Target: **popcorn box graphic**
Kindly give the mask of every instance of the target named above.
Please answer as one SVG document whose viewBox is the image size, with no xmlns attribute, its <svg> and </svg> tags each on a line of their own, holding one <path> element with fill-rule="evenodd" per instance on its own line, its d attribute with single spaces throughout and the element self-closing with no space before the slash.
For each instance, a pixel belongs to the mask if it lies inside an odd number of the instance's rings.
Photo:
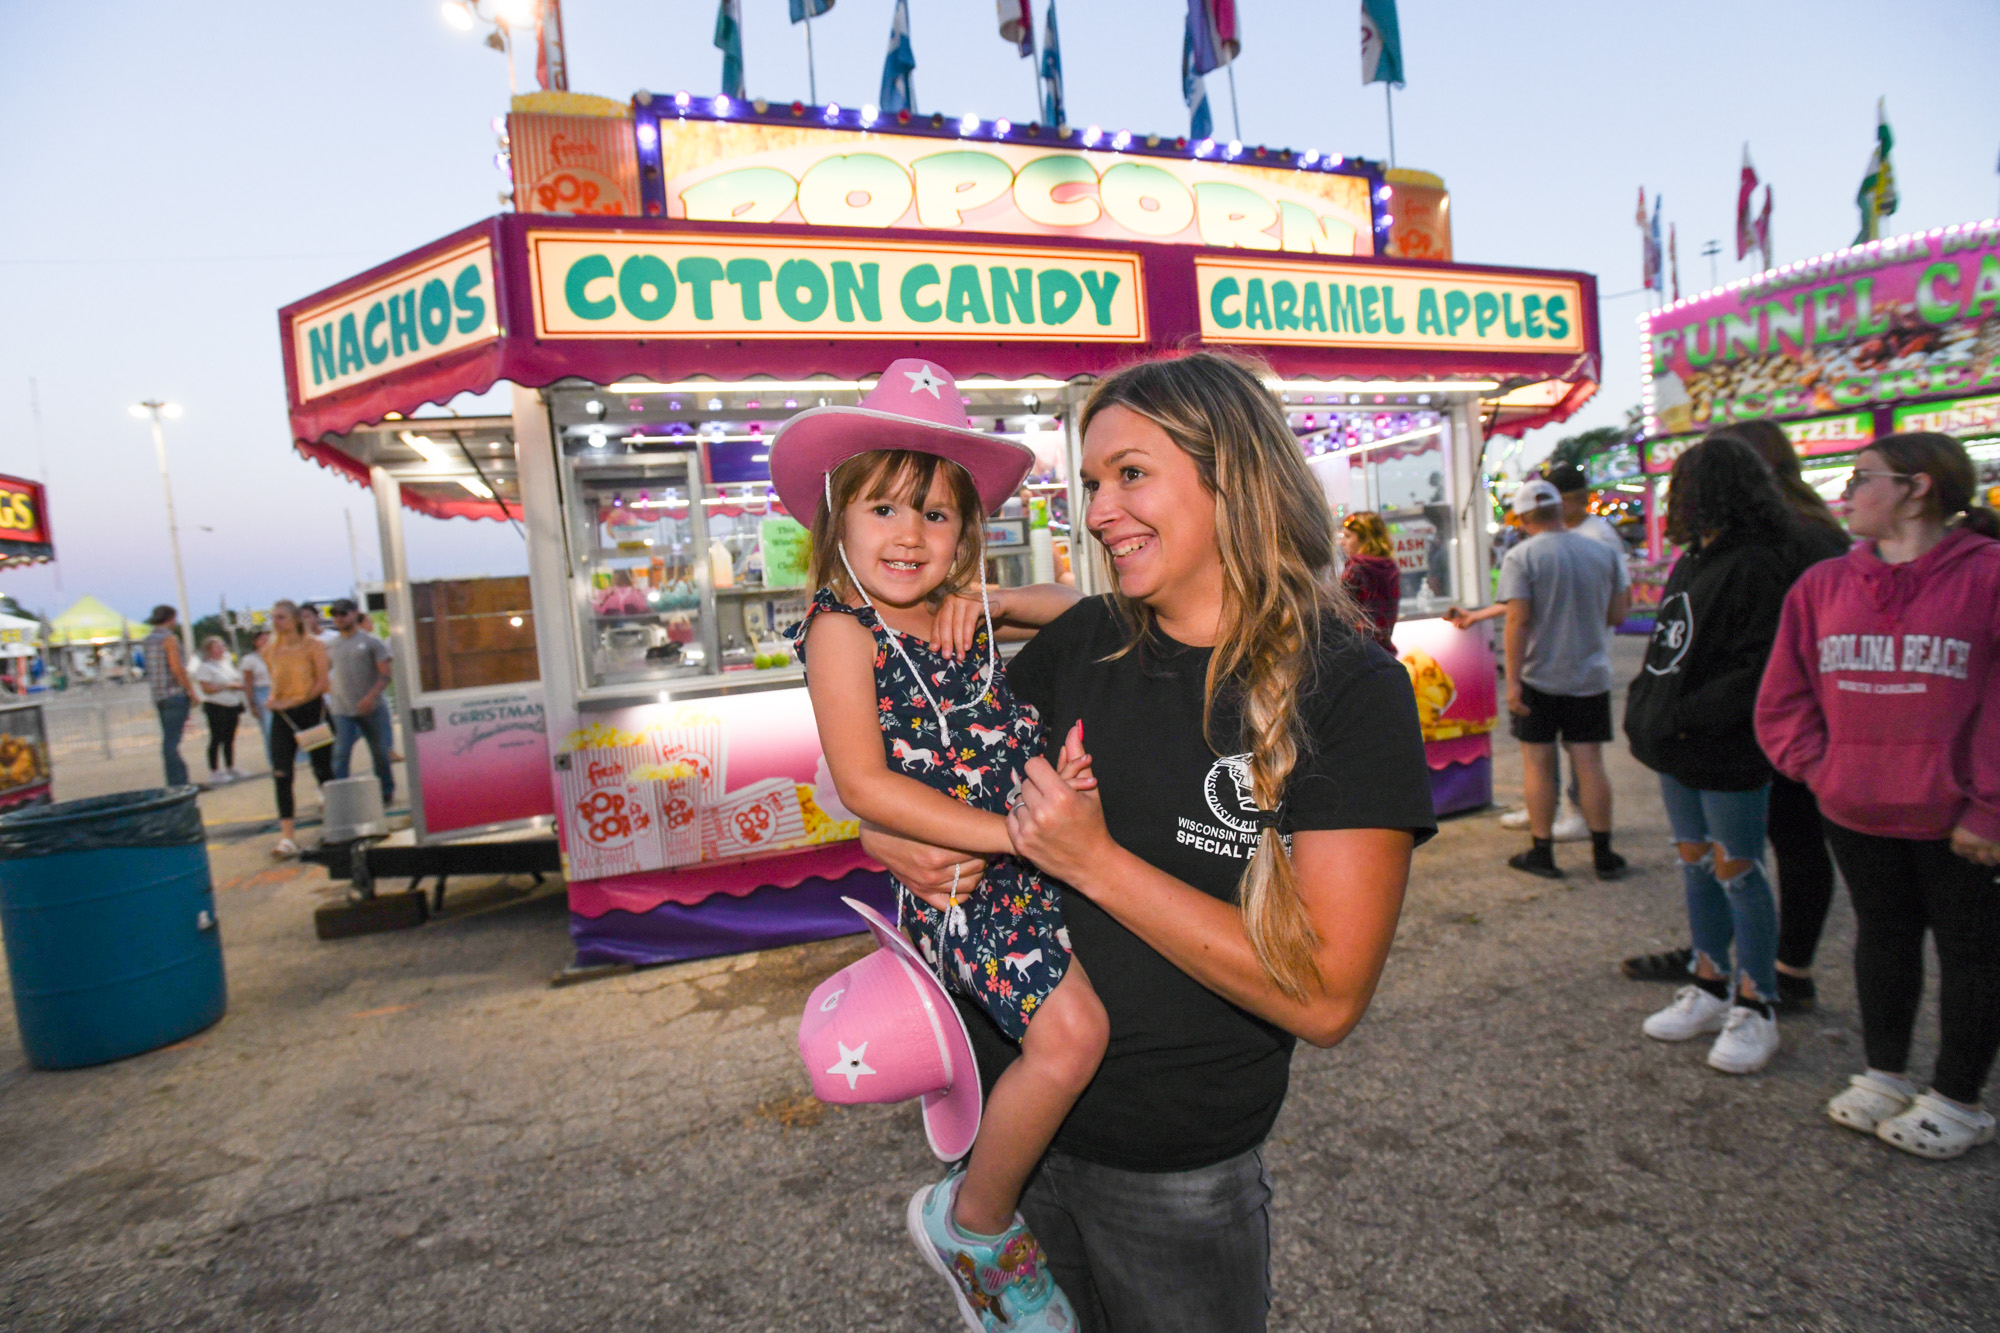
<svg viewBox="0 0 2000 1333">
<path fill-rule="evenodd" d="M 805 842 L 806 830 L 796 785 L 789 778 L 773 778 L 730 793 L 721 803 L 709 807 L 703 814 L 702 859 L 717 860 L 751 856 Z"/>
<path fill-rule="evenodd" d="M 667 721 L 648 729 L 648 736 L 656 748 L 656 762 L 665 765 L 681 764 L 691 767 L 702 779 L 702 799 L 711 804 L 723 801 L 727 788 L 728 746 L 726 734 L 720 717 L 706 710 L 678 709 L 670 713 Z"/>
<path fill-rule="evenodd" d="M 664 865 L 656 801 L 651 798 L 650 785 L 633 776 L 651 760 L 650 746 L 583 748 L 572 752 L 570 767 L 561 773 L 562 807 L 571 879 L 594 879 L 658 868 Z"/>
</svg>

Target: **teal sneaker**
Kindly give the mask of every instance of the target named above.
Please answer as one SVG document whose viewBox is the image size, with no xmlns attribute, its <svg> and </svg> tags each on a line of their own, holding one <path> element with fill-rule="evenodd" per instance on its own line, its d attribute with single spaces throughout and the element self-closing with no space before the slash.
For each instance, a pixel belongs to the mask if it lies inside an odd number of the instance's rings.
<svg viewBox="0 0 2000 1333">
<path fill-rule="evenodd" d="M 1075 1311 L 1050 1274 L 1041 1248 L 1018 1214 L 1007 1232 L 992 1241 L 970 1239 L 950 1221 L 962 1173 L 956 1170 L 937 1183 L 916 1191 L 906 1215 L 911 1238 L 928 1264 L 949 1283 L 965 1326 L 975 1333 L 1041 1333 L 1045 1330 L 1072 1333 L 1079 1327 Z"/>
</svg>

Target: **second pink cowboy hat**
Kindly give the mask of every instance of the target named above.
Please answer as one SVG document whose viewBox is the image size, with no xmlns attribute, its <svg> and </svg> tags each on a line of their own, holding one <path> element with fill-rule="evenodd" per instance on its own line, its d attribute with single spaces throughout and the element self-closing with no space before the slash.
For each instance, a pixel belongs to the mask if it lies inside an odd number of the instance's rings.
<svg viewBox="0 0 2000 1333">
<path fill-rule="evenodd" d="M 1034 462 L 1034 452 L 1024 444 L 973 429 L 962 396 L 951 374 L 925 359 L 907 358 L 894 361 L 857 406 L 821 406 L 798 413 L 781 426 L 772 440 L 769 459 L 773 486 L 788 513 L 808 527 L 813 524 L 829 473 L 849 459 L 874 450 L 904 450 L 932 454 L 961 464 L 971 476 L 985 512 L 990 515 L 1015 493 Z"/>
<path fill-rule="evenodd" d="M 943 1161 L 956 1161 L 971 1150 L 981 1119 L 981 1079 L 963 1019 L 935 975 L 900 931 L 870 908 L 850 897 L 842 900 L 864 919 L 880 948 L 822 981 L 807 1000 L 797 1037 L 815 1097 L 833 1104 L 893 1103 L 921 1097 L 926 1134 L 933 1151 Z"/>
</svg>

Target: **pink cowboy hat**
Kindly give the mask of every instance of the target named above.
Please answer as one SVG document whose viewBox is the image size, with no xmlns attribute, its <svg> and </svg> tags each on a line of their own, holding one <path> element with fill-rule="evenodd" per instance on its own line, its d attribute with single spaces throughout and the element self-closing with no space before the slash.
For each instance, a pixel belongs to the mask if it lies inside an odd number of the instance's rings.
<svg viewBox="0 0 2000 1333">
<path fill-rule="evenodd" d="M 970 474 L 987 515 L 993 513 L 1016 491 L 1036 460 L 1029 446 L 973 429 L 967 416 L 962 396 L 950 373 L 923 359 L 909 358 L 893 361 L 859 405 L 811 408 L 790 418 L 777 430 L 768 453 L 773 485 L 788 514 L 810 526 L 822 496 L 825 476 L 845 461 L 873 450 L 905 450 L 932 454 L 959 463 Z"/>
<path fill-rule="evenodd" d="M 906 937 L 872 909 L 850 897 L 842 900 L 864 919 L 881 948 L 822 981 L 809 998 L 799 1028 L 799 1047 L 817 1099 L 834 1104 L 896 1103 L 920 1096 L 927 1139 L 940 1160 L 955 1161 L 969 1153 L 980 1125 L 982 1096 L 979 1072 L 962 1016 Z"/>
</svg>

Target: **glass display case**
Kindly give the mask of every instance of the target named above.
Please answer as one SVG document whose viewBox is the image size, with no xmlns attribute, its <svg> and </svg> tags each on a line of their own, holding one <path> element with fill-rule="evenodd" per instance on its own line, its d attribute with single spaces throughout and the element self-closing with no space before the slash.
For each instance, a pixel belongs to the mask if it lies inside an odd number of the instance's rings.
<svg viewBox="0 0 2000 1333">
<path fill-rule="evenodd" d="M 804 618 L 809 605 L 809 531 L 783 511 L 769 485 L 768 440 L 785 419 L 810 407 L 857 403 L 867 383 L 749 381 L 727 383 L 562 385 L 544 392 L 558 451 L 581 699 L 609 704 L 634 698 L 798 682 L 802 675 L 785 632 Z M 1061 459 L 1059 421 L 1032 391 L 1050 392 L 1041 382 L 990 384 L 961 383 L 973 421 L 998 433 L 1046 446 L 1047 461 L 987 526 L 989 582 L 1001 587 L 1051 579 L 1067 574 L 1068 500 Z"/>
<path fill-rule="evenodd" d="M 1288 395 L 1287 410 L 1338 521 L 1350 513 L 1373 510 L 1384 520 L 1401 574 L 1400 619 L 1412 619 L 1437 614 L 1462 596 L 1456 577 L 1457 526 L 1454 517 L 1456 503 L 1451 466 L 1451 423 L 1443 408 L 1426 404 L 1389 410 L 1346 410 L 1342 404 L 1316 414 Z"/>
</svg>

